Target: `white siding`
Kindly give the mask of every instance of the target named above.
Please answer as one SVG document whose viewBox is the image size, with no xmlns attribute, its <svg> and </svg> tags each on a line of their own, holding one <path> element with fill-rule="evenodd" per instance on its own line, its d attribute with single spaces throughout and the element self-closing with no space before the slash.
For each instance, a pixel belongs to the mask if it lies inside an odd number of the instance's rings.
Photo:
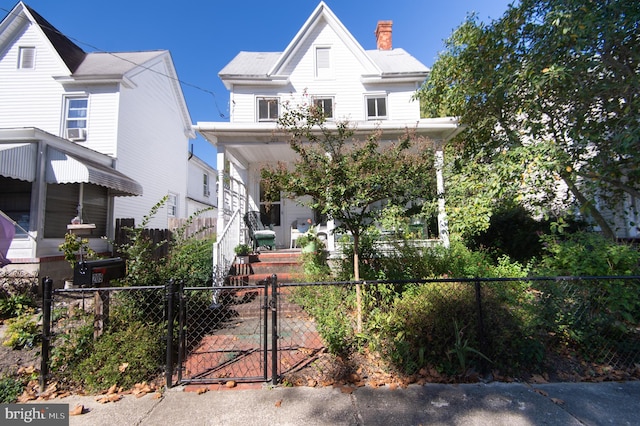
<svg viewBox="0 0 640 426">
<path fill-rule="evenodd" d="M 284 87 L 262 86 L 234 86 L 232 95 L 233 105 L 232 121 L 236 123 L 256 122 L 256 96 L 277 96 L 283 101 L 292 100 L 299 101 L 302 93 L 306 92 L 311 96 L 330 96 L 334 98 L 334 118 L 354 122 L 366 120 L 365 96 L 368 93 L 387 93 L 388 120 L 416 120 L 420 119 L 419 102 L 411 100 L 417 86 L 409 83 L 363 84 L 361 78 L 368 70 L 348 46 L 344 44 L 336 32 L 329 25 L 318 25 L 300 47 L 287 65 L 284 73 L 289 75 L 290 84 Z M 332 78 L 318 78 L 315 74 L 315 46 L 331 47 Z"/>
<path fill-rule="evenodd" d="M 64 90 L 52 77 L 68 74 L 68 71 L 57 55 L 50 51 L 50 45 L 42 39 L 41 33 L 31 25 L 0 57 L 0 127 L 36 127 L 55 135 L 59 135 L 61 126 L 62 97 Z M 18 51 L 20 46 L 36 46 L 35 69 L 17 69 Z"/>
<path fill-rule="evenodd" d="M 120 108 L 118 122 L 118 144 L 116 168 L 137 181 L 144 187 L 143 197 L 116 197 L 115 202 L 115 218 L 134 217 L 137 225 L 156 203 L 169 193 L 177 194 L 178 198 L 178 217 L 186 217 L 187 167 L 188 142 L 178 105 L 173 93 L 170 80 L 164 76 L 167 72 L 162 61 L 152 67 L 157 72 L 143 72 L 132 78 L 136 86 L 132 89 L 122 87 L 120 97 Z M 152 227 L 167 228 L 167 209 L 163 206 L 148 225 Z"/>
</svg>

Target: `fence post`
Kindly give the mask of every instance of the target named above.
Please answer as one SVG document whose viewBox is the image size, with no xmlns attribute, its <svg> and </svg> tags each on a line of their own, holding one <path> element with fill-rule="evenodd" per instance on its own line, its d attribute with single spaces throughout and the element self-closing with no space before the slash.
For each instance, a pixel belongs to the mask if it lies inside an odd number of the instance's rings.
<svg viewBox="0 0 640 426">
<path fill-rule="evenodd" d="M 186 309 L 184 285 L 185 285 L 184 280 L 180 280 L 178 283 L 178 324 L 179 326 L 178 331 L 177 366 L 178 364 L 177 381 L 179 384 L 182 380 L 183 363 L 185 356 L 185 346 L 186 332 L 185 328 L 186 318 Z"/>
<path fill-rule="evenodd" d="M 479 279 L 476 279 L 475 284 L 475 295 L 477 307 L 478 321 L 478 337 L 480 346 L 479 351 L 486 356 L 487 350 L 487 344 L 485 334 L 485 329 L 484 322 L 482 305 L 481 284 Z M 480 368 L 482 374 L 486 373 L 486 364 L 485 360 L 481 356 L 480 361 Z"/>
<path fill-rule="evenodd" d="M 40 385 L 40 391 L 44 393 L 48 374 L 48 363 L 50 344 L 51 317 L 53 284 L 53 280 L 48 276 L 43 279 L 43 301 L 42 305 L 43 313 L 43 322 L 42 337 L 41 356 Z"/>
<path fill-rule="evenodd" d="M 277 279 L 277 275 L 273 274 L 271 277 L 271 287 L 272 297 L 271 301 L 272 305 L 272 384 L 277 386 L 279 377 L 278 376 L 278 333 L 277 312 L 278 308 Z"/>
<path fill-rule="evenodd" d="M 167 388 L 172 388 L 173 366 L 173 326 L 174 318 L 175 296 L 175 283 L 173 279 L 170 279 L 165 286 L 166 296 L 167 304 L 166 302 L 167 316 L 166 314 L 167 322 L 166 347 L 166 358 L 165 383 Z"/>
</svg>

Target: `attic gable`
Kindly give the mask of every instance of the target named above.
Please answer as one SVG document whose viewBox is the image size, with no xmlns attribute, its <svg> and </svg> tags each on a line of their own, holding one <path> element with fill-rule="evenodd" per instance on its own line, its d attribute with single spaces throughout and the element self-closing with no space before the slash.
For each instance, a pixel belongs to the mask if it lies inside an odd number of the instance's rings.
<svg viewBox="0 0 640 426">
<path fill-rule="evenodd" d="M 22 31 L 25 26 L 29 24 L 37 26 L 68 69 L 72 73 L 75 71 L 85 58 L 86 54 L 82 49 L 65 36 L 44 18 L 35 11 L 27 6 L 23 2 L 19 2 L 9 13 L 0 25 L 0 46 L 4 45 Z"/>
<path fill-rule="evenodd" d="M 322 0 L 314 11 L 306 21 L 276 62 L 268 72 L 268 76 L 279 76 L 287 66 L 290 60 L 294 58 L 298 50 L 304 48 L 305 42 L 319 25 L 327 25 L 335 31 L 339 38 L 350 50 L 363 66 L 365 70 L 365 75 L 378 75 L 382 72 L 372 60 L 371 60 L 362 47 L 336 16 Z"/>
</svg>

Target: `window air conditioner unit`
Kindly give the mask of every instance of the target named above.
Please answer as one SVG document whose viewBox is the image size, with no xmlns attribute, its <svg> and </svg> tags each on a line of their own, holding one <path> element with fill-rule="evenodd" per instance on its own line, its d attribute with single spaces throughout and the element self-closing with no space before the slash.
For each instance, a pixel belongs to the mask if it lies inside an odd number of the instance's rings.
<svg viewBox="0 0 640 426">
<path fill-rule="evenodd" d="M 86 129 L 82 128 L 68 128 L 66 131 L 67 135 L 67 139 L 71 141 L 82 141 L 86 140 Z"/>
</svg>

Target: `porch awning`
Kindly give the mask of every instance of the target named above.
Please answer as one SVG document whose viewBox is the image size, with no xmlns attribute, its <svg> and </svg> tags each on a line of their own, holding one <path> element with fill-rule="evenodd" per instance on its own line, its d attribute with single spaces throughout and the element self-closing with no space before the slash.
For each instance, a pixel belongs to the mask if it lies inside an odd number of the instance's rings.
<svg viewBox="0 0 640 426">
<path fill-rule="evenodd" d="M 46 175 L 46 182 L 58 184 L 73 183 L 89 183 L 106 187 L 114 191 L 114 195 L 119 196 L 142 195 L 143 191 L 142 187 L 139 183 L 114 169 L 85 159 L 81 159 L 49 147 Z"/>
<path fill-rule="evenodd" d="M 36 159 L 37 151 L 37 143 L 10 143 L 8 144 L 0 144 L 0 175 L 6 177 L 31 182 L 35 181 L 37 160 Z"/>
</svg>

